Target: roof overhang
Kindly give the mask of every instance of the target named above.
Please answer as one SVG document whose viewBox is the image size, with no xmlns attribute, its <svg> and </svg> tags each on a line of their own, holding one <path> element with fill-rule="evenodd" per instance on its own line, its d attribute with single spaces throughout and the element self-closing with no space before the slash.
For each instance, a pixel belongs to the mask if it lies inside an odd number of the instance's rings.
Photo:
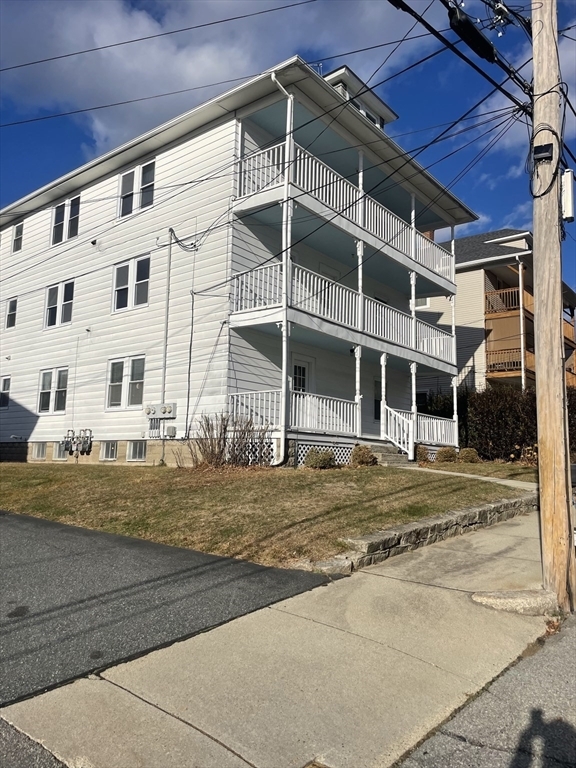
<svg viewBox="0 0 576 768">
<path fill-rule="evenodd" d="M 338 122 L 359 138 L 361 142 L 370 143 L 370 150 L 383 160 L 389 173 L 407 188 L 414 188 L 420 200 L 428 205 L 438 216 L 437 227 L 471 222 L 478 218 L 475 214 L 379 129 L 360 113 L 323 78 L 297 55 L 257 76 L 87 163 L 6 207 L 0 213 L 3 227 L 76 191 L 145 157 L 193 132 L 230 115 L 254 102 L 278 92 L 277 86 L 271 78 L 272 72 L 285 88 L 296 86 L 312 99 L 322 110 L 328 112 L 339 106 L 348 106 L 338 112 Z"/>
</svg>

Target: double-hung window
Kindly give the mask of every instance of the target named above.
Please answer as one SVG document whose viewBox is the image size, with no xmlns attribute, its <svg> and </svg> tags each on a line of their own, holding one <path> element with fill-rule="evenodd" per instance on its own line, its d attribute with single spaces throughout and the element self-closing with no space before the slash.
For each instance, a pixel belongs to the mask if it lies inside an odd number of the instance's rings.
<svg viewBox="0 0 576 768">
<path fill-rule="evenodd" d="M 75 238 L 78 234 L 79 226 L 80 204 L 80 196 L 78 196 L 58 205 L 54 208 L 52 234 L 52 245 L 60 243 L 67 239 Z"/>
<path fill-rule="evenodd" d="M 155 160 L 133 169 L 121 176 L 120 187 L 120 209 L 119 213 L 120 217 L 128 216 L 138 209 L 143 209 L 152 206 L 154 201 Z"/>
<path fill-rule="evenodd" d="M 58 368 L 54 369 L 46 370 L 40 372 L 40 386 L 38 408 L 38 413 L 51 413 L 64 412 L 66 407 L 66 403 L 68 383 L 68 368 Z"/>
<path fill-rule="evenodd" d="M 143 395 L 145 364 L 145 356 L 136 356 L 110 361 L 109 368 L 106 405 L 108 409 L 141 408 L 143 403 Z"/>
<path fill-rule="evenodd" d="M 1 377 L 0 384 L 0 408 L 5 409 L 9 407 L 10 398 L 9 397 L 11 380 L 11 376 Z"/>
<path fill-rule="evenodd" d="M 13 230 L 12 249 L 13 253 L 19 252 L 22 248 L 23 240 L 23 221 L 14 226 Z"/>
<path fill-rule="evenodd" d="M 8 300 L 7 305 L 7 310 L 5 324 L 6 329 L 10 328 L 15 327 L 16 323 L 17 305 L 17 298 L 13 298 Z"/>
<path fill-rule="evenodd" d="M 45 327 L 50 327 L 70 323 L 72 319 L 72 313 L 74 294 L 74 281 L 68 281 L 68 282 L 48 287 L 46 299 Z"/>
<path fill-rule="evenodd" d="M 113 310 L 115 311 L 133 308 L 148 304 L 150 271 L 150 256 L 134 259 L 115 266 Z"/>
</svg>

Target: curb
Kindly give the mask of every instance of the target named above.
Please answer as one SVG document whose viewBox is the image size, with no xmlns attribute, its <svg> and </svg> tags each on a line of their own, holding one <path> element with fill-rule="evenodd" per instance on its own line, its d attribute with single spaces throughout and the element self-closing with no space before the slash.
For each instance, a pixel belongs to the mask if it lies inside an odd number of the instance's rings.
<svg viewBox="0 0 576 768">
<path fill-rule="evenodd" d="M 344 538 L 339 540 L 349 546 L 350 550 L 331 559 L 310 564 L 312 569 L 328 574 L 348 574 L 365 567 L 384 561 L 390 557 L 398 555 L 471 531 L 490 526 L 494 524 L 537 509 L 538 497 L 537 493 L 529 493 L 517 498 L 497 501 L 482 506 L 466 508 L 395 527 L 357 538 Z"/>
</svg>

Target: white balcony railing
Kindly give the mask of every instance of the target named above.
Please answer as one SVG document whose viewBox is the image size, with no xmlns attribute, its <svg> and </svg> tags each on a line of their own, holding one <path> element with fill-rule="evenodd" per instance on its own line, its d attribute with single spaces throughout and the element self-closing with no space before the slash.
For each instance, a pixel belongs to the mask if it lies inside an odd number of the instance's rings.
<svg viewBox="0 0 576 768">
<path fill-rule="evenodd" d="M 291 427 L 299 429 L 329 433 L 354 435 L 356 430 L 357 403 L 353 401 L 301 392 L 291 392 Z"/>
<path fill-rule="evenodd" d="M 363 295 L 343 285 L 297 265 L 293 265 L 292 295 L 291 306 L 319 317 L 405 347 L 412 348 L 446 362 L 454 363 L 453 335 L 416 318 L 416 343 L 413 336 L 414 319 L 411 315 Z M 282 265 L 277 262 L 254 270 L 236 275 L 233 281 L 233 311 L 257 310 L 263 307 L 280 306 L 282 296 Z M 362 301 L 364 309 L 362 314 L 359 310 Z"/>
<path fill-rule="evenodd" d="M 240 311 L 256 309 L 280 304 L 282 299 L 282 264 L 278 262 L 236 275 L 233 282 L 233 311 Z"/>
<path fill-rule="evenodd" d="M 358 306 L 359 294 L 351 289 L 304 268 L 294 265 L 293 270 L 292 306 L 299 309 L 349 327 L 358 328 Z"/>
<path fill-rule="evenodd" d="M 383 420 L 383 432 L 382 437 L 388 440 L 405 452 L 412 458 L 414 441 L 413 434 L 413 423 L 410 413 L 407 417 L 406 412 L 397 411 L 385 405 L 381 409 L 381 417 Z"/>
<path fill-rule="evenodd" d="M 415 234 L 415 251 L 412 246 L 412 229 L 410 225 L 317 158 L 299 146 L 295 144 L 295 157 L 291 173 L 294 184 L 315 197 L 337 213 L 346 217 L 428 269 L 450 280 L 454 281 L 454 259 L 450 253 L 418 231 Z M 283 143 L 243 158 L 240 165 L 239 197 L 251 195 L 283 182 L 284 147 Z"/>
<path fill-rule="evenodd" d="M 457 446 L 456 424 L 453 419 L 449 419 L 432 415 L 417 413 L 416 418 L 416 428 L 414 434 L 414 438 L 415 442 L 427 443 L 433 445 L 444 445 Z M 408 410 L 397 410 L 396 413 L 400 414 L 407 419 L 412 420 L 412 412 Z"/>
<path fill-rule="evenodd" d="M 230 395 L 230 408 L 231 414 L 234 419 L 251 419 L 256 427 L 276 427 L 280 424 L 281 418 L 281 390 L 262 390 L 264 391 L 245 392 L 235 393 Z"/>
</svg>

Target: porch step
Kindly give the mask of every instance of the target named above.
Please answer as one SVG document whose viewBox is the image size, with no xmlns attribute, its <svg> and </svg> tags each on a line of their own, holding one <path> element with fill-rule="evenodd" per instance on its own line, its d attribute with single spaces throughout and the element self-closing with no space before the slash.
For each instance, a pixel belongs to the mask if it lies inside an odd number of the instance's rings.
<svg viewBox="0 0 576 768">
<path fill-rule="evenodd" d="M 376 456 L 378 460 L 378 464 L 384 466 L 388 466 L 407 465 L 409 462 L 407 454 L 400 452 L 397 447 L 390 443 L 381 443 L 377 444 L 370 444 L 370 449 Z"/>
</svg>

